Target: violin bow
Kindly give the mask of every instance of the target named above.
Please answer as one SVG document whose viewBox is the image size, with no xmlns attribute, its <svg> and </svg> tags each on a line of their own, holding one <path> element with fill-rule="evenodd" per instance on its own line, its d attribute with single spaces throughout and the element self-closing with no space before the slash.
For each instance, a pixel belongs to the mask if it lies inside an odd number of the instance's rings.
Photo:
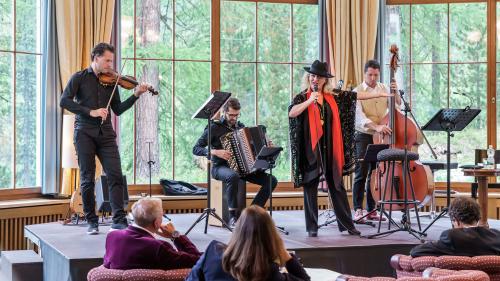
<svg viewBox="0 0 500 281">
<path fill-rule="evenodd" d="M 119 73 L 117 73 L 117 78 L 115 83 L 114 86 L 113 90 L 109 99 L 106 108 L 106 110 L 109 110 L 110 104 L 114 95 L 121 76 L 122 71 L 123 72 L 125 65 L 128 60 L 126 58 L 125 61 L 123 64 L 121 69 Z M 105 119 L 102 119 L 101 124 L 102 125 L 104 123 Z"/>
</svg>

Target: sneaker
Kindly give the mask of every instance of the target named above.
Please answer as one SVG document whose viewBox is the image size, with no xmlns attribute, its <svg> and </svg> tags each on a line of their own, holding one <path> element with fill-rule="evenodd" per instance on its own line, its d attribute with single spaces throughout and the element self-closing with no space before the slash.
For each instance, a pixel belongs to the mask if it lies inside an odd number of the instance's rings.
<svg viewBox="0 0 500 281">
<path fill-rule="evenodd" d="M 367 216 L 367 220 L 379 221 L 380 219 L 381 218 L 381 221 L 386 221 L 386 218 L 385 217 L 380 217 L 379 213 L 378 212 L 374 212 L 372 213 Z"/>
<path fill-rule="evenodd" d="M 87 234 L 90 235 L 97 235 L 99 232 L 98 226 L 98 222 L 90 222 L 87 230 Z"/>
<path fill-rule="evenodd" d="M 128 227 L 128 223 L 127 220 L 123 220 L 121 221 L 113 222 L 109 231 L 122 230 L 127 228 Z"/>
<path fill-rule="evenodd" d="M 363 223 L 366 222 L 366 218 L 362 217 L 364 216 L 363 210 L 361 209 L 357 209 L 354 214 L 354 220 L 355 222 L 359 222 Z"/>
</svg>

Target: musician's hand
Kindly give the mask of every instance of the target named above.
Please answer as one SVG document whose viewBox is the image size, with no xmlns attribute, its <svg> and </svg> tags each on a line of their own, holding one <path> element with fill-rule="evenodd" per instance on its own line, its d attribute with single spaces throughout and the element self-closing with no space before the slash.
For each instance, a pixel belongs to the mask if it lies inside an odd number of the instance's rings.
<svg viewBox="0 0 500 281">
<path fill-rule="evenodd" d="M 227 161 L 228 160 L 229 160 L 231 156 L 231 152 L 230 151 L 221 149 L 222 150 L 213 150 L 210 152 L 214 155 Z"/>
<path fill-rule="evenodd" d="M 268 140 L 267 142 L 267 146 L 270 147 L 274 147 L 274 144 L 272 140 Z"/>
<path fill-rule="evenodd" d="M 319 92 L 311 92 L 310 96 L 308 100 L 309 104 L 310 104 L 318 100 L 319 94 Z"/>
<path fill-rule="evenodd" d="M 98 108 L 100 109 L 91 110 L 90 112 L 90 116 L 93 117 L 99 117 L 103 119 L 104 120 L 106 119 L 108 114 L 108 110 L 105 108 Z"/>
<path fill-rule="evenodd" d="M 145 83 L 142 83 L 138 85 L 135 89 L 134 95 L 137 97 L 141 96 L 143 94 L 148 91 L 149 85 Z"/>
<path fill-rule="evenodd" d="M 395 95 L 390 93 L 389 93 L 382 91 L 380 92 L 378 92 L 377 95 L 379 97 L 392 97 Z"/>
<path fill-rule="evenodd" d="M 384 125 L 377 125 L 375 128 L 375 130 L 379 133 L 390 135 L 392 132 L 392 131 L 388 126 Z"/>
<path fill-rule="evenodd" d="M 390 87 L 391 91 L 395 91 L 396 92 L 398 91 L 398 87 L 397 82 L 393 81 L 392 83 L 391 81 Z"/>
</svg>

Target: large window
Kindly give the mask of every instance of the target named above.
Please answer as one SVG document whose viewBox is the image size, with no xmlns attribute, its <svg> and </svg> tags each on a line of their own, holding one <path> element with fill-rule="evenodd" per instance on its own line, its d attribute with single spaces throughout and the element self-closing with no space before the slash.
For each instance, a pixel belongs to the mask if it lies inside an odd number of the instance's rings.
<svg viewBox="0 0 500 281">
<path fill-rule="evenodd" d="M 384 52 L 392 44 L 397 44 L 400 49 L 401 66 L 397 76 L 398 82 L 407 94 L 418 122 L 423 126 L 441 107 L 464 108 L 468 106 L 482 110 L 479 116 L 464 130 L 455 134 L 451 141 L 452 160 L 458 161 L 459 165 L 474 162 L 474 148 L 487 148 L 487 113 L 486 109 L 487 87 L 487 3 L 457 3 L 453 4 L 392 5 L 386 6 L 385 43 Z M 441 160 L 445 160 L 446 148 L 446 132 L 425 132 L 431 144 Z M 452 170 L 452 181 L 472 181 L 471 177 L 464 177 L 460 170 Z M 424 144 L 419 151 L 422 159 L 431 159 L 429 148 Z M 436 173 L 436 180 L 442 181 L 446 180 L 446 173 L 441 171 Z M 388 63 L 390 55 L 387 50 L 384 54 L 384 63 Z M 385 83 L 389 80 L 388 67 L 385 67 Z"/>
<path fill-rule="evenodd" d="M 248 126 L 262 124 L 266 126 L 268 135 L 276 145 L 286 148 L 280 159 L 275 173 L 280 181 L 290 181 L 290 171 L 287 108 L 293 94 L 298 92 L 303 66 L 318 58 L 318 42 L 317 5 L 282 3 L 265 3 L 238 1 L 195 0 L 189 1 L 121 0 L 121 64 L 126 63 L 124 73 L 135 75 L 139 81 L 148 82 L 159 89 L 160 97 L 141 97 L 134 109 L 123 114 L 120 120 L 120 148 L 124 172 L 129 179 L 129 183 L 149 183 L 148 160 L 156 161 L 152 171 L 152 180 L 157 183 L 160 178 L 171 178 L 193 182 L 205 182 L 206 173 L 202 168 L 204 160 L 193 157 L 191 149 L 207 125 L 203 120 L 192 120 L 191 116 L 209 95 L 216 78 L 221 90 L 232 92 L 242 102 L 242 115 L 240 120 Z M 213 38 L 220 38 L 220 56 L 214 60 Z M 220 29 L 210 30 L 213 25 L 211 15 L 220 15 Z M 218 76 L 211 72 L 215 64 L 221 69 Z M 121 90 L 122 100 L 132 93 Z"/>
<path fill-rule="evenodd" d="M 0 140 L 0 189 L 39 186 L 40 171 L 39 150 L 40 137 L 39 114 L 41 55 L 40 47 L 41 21 L 40 15 L 41 7 L 41 0 L 0 0 L 0 7 Z"/>
</svg>

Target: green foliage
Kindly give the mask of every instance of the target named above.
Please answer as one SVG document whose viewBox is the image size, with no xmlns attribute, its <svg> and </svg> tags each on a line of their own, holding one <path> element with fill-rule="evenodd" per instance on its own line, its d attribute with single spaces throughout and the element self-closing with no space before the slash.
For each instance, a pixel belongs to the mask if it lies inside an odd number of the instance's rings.
<svg viewBox="0 0 500 281">
<path fill-rule="evenodd" d="M 400 54 L 402 65 L 396 78 L 406 93 L 411 93 L 412 110 L 418 122 L 423 125 L 442 107 L 458 108 L 468 106 L 484 110 L 463 132 L 457 132 L 452 140 L 451 150 L 454 160 L 461 164 L 474 163 L 474 149 L 487 147 L 486 138 L 486 3 L 473 3 L 469 4 L 451 4 L 411 5 L 411 46 L 410 45 L 410 5 L 394 6 L 387 6 L 385 49 L 389 49 L 389 45 L 395 43 L 400 47 Z M 446 134 L 439 132 L 426 132 L 427 137 L 441 160 L 445 160 L 446 146 Z M 471 177 L 464 177 L 460 170 L 452 170 L 452 181 L 472 181 Z M 421 158 L 430 159 L 430 151 L 425 144 L 420 147 Z M 435 179 L 443 182 L 446 178 L 445 172 L 438 172 Z M 453 91 L 466 93 L 471 96 L 472 101 L 462 96 L 452 94 Z M 386 52 L 384 62 L 388 64 L 390 54 Z M 385 83 L 390 78 L 386 67 L 385 72 Z M 411 48 L 411 58 L 409 52 Z"/>
<path fill-rule="evenodd" d="M 39 110 L 40 86 L 40 55 L 30 54 L 17 54 L 15 61 L 12 53 L 0 52 L 0 184 L 0 188 L 36 186 L 39 173 L 39 134 Z M 0 49 L 10 51 L 39 52 L 40 38 L 40 10 L 41 2 L 37 0 L 15 1 L 14 7 L 14 1 L 0 0 L 0 7 Z M 12 182 L 13 176 L 12 162 L 15 161 L 16 171 L 15 182 Z M 13 24 L 15 24 L 15 31 L 16 47 L 13 43 Z M 16 13 L 16 23 L 13 22 L 14 9 Z M 12 82 L 15 78 L 15 90 Z M 16 122 L 13 124 L 14 114 Z M 14 135 L 16 141 L 14 145 Z"/>
<path fill-rule="evenodd" d="M 274 173 L 283 181 L 290 181 L 290 172 L 287 107 L 293 94 L 298 92 L 304 65 L 318 58 L 318 24 L 310 18 L 317 13 L 317 5 L 300 5 L 221 1 L 221 90 L 231 92 L 240 99 L 243 107 L 241 121 L 248 126 L 267 125 L 269 136 L 275 144 L 286 148 Z M 170 177 L 191 182 L 204 182 L 206 174 L 197 164 L 196 158 L 192 156 L 192 148 L 206 125 L 203 120 L 192 120 L 191 115 L 204 101 L 210 93 L 210 62 L 204 62 L 210 60 L 210 0 L 160 1 L 160 24 L 150 26 L 153 30 L 146 30 L 139 26 L 134 27 L 133 6 L 131 0 L 124 0 L 122 4 L 121 16 L 122 22 L 122 57 L 134 58 L 134 29 L 136 33 L 135 61 L 129 66 L 132 73 L 134 62 L 138 76 L 142 58 L 159 60 L 160 70 L 160 93 L 158 130 L 159 135 L 160 172 L 153 174 L 153 182 L 163 177 Z M 134 176 L 133 152 L 140 144 L 133 140 L 134 133 L 132 124 L 140 124 L 131 111 L 121 115 L 120 148 L 124 173 L 130 178 Z M 153 11 L 144 11 L 143 1 L 138 1 L 136 15 L 138 15 L 137 24 L 141 23 L 143 15 L 152 15 Z M 145 183 L 149 179 L 138 177 L 136 170 L 136 182 Z M 144 39 L 149 40 L 147 46 L 140 46 Z M 122 92 L 123 100 L 131 93 Z M 269 64 L 263 62 L 277 62 L 281 64 Z M 175 49 L 171 48 L 175 37 Z M 170 62 L 174 55 L 177 61 Z M 291 40 L 292 28 L 295 33 Z M 176 13 L 172 15 L 174 5 Z M 181 60 L 193 60 L 188 63 Z M 175 72 L 175 80 L 171 79 Z"/>
</svg>

